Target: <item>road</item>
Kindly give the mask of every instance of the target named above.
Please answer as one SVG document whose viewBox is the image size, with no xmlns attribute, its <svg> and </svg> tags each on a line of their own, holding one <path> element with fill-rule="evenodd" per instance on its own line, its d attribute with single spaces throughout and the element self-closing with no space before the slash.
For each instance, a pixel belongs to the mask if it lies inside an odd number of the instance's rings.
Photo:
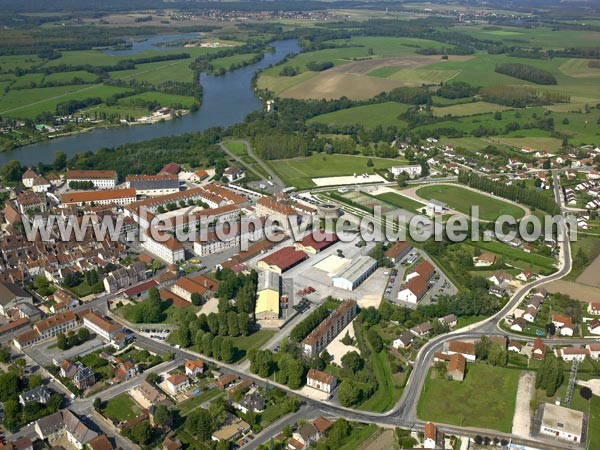
<svg viewBox="0 0 600 450">
<path fill-rule="evenodd" d="M 559 269 L 555 274 L 540 278 L 525 285 L 516 291 L 504 307 L 490 318 L 456 331 L 433 338 L 421 348 L 415 359 L 413 369 L 402 395 L 393 409 L 385 413 L 377 413 L 355 410 L 308 397 L 301 393 L 269 380 L 269 385 L 274 386 L 303 398 L 306 406 L 301 415 L 311 413 L 388 426 L 398 426 L 423 430 L 424 422 L 416 417 L 416 408 L 425 378 L 432 363 L 434 353 L 443 349 L 444 345 L 452 339 L 477 339 L 484 335 L 503 334 L 523 340 L 533 340 L 499 329 L 498 322 L 518 305 L 531 289 L 561 278 L 570 272 L 572 263 L 570 245 L 568 240 L 560 245 Z M 231 372 L 252 380 L 259 386 L 265 386 L 268 381 L 251 373 L 247 363 L 239 365 L 225 364 L 187 349 L 178 349 L 163 342 L 153 340 L 134 332 L 139 346 L 161 355 L 169 352 L 174 355 L 175 360 L 155 367 L 148 371 L 164 371 L 182 364 L 184 359 L 194 359 L 199 357 Z M 580 448 L 562 442 L 558 445 L 551 440 L 523 439 L 513 435 L 484 429 L 468 428 L 439 424 L 439 428 L 448 434 L 474 436 L 479 435 L 511 439 L 515 442 L 539 448 Z M 113 386 L 98 394 L 101 399 L 107 400 L 131 389 L 142 381 L 145 376 L 139 375 L 132 380 Z M 261 433 L 246 448 L 252 449 L 257 447 L 290 420 L 296 420 L 293 414 L 289 419 L 283 419 L 272 425 L 268 432 Z M 93 398 L 74 400 L 71 405 L 72 410 L 81 414 L 91 413 Z M 289 332 L 298 318 L 294 318 L 283 329 L 280 337 L 271 339 L 263 348 L 274 348 Z M 547 343 L 551 345 L 588 343 L 590 340 L 570 339 L 556 339 Z M 564 213 L 560 188 L 555 171 L 555 195 Z M 25 427 L 21 433 L 31 433 L 30 427 Z M 118 317 L 113 316 L 114 320 L 119 321 Z"/>
</svg>

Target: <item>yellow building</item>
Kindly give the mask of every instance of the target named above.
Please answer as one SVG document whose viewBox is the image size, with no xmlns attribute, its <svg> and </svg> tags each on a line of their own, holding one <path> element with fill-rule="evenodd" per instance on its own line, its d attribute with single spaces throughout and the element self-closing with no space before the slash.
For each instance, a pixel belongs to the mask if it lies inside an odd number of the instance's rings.
<svg viewBox="0 0 600 450">
<path fill-rule="evenodd" d="M 275 320 L 279 318 L 280 310 L 281 283 L 279 274 L 271 271 L 264 271 L 259 273 L 259 275 L 255 313 L 257 320 Z"/>
</svg>

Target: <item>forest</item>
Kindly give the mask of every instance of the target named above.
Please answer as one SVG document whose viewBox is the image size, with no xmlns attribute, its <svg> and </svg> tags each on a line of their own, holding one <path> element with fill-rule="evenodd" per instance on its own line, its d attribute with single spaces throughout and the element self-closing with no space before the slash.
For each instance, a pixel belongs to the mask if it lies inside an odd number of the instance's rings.
<svg viewBox="0 0 600 450">
<path fill-rule="evenodd" d="M 495 67 L 496 72 L 511 76 L 538 84 L 549 85 L 553 85 L 557 84 L 557 80 L 552 74 L 548 72 L 529 65 L 517 63 L 503 63 L 505 64 L 500 64 Z"/>
</svg>

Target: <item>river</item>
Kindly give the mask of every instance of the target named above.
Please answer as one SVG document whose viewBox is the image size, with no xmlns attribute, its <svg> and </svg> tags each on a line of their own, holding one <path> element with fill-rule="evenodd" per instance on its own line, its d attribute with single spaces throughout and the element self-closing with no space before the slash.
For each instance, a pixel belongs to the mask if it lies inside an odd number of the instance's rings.
<svg viewBox="0 0 600 450">
<path fill-rule="evenodd" d="M 177 119 L 154 124 L 104 128 L 98 128 L 86 133 L 57 138 L 31 145 L 18 148 L 12 151 L 0 153 L 0 165 L 10 160 L 19 160 L 23 166 L 36 166 L 39 162 L 51 164 L 56 153 L 60 151 L 65 152 L 69 158 L 80 152 L 95 151 L 107 147 L 115 147 L 123 144 L 139 142 L 159 137 L 202 131 L 212 126 L 228 126 L 241 121 L 250 113 L 263 107 L 262 102 L 255 96 L 251 87 L 252 76 L 259 69 L 281 61 L 287 54 L 299 52 L 298 41 L 294 40 L 275 41 L 270 44 L 276 51 L 266 53 L 262 60 L 251 65 L 217 76 L 201 74 L 200 79 L 203 89 L 203 97 L 201 107 L 196 111 Z"/>
</svg>

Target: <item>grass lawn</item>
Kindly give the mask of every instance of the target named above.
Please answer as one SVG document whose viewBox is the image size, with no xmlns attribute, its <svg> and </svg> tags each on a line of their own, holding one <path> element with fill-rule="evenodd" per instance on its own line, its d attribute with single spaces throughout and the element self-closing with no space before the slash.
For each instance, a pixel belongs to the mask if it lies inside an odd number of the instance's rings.
<svg viewBox="0 0 600 450">
<path fill-rule="evenodd" d="M 461 328 L 483 320 L 488 317 L 486 316 L 480 315 L 478 316 L 468 316 L 458 317 L 457 320 L 457 324 L 454 329 L 459 329 Z"/>
<path fill-rule="evenodd" d="M 371 157 L 367 157 L 359 155 L 351 155 L 329 154 L 317 153 L 309 157 L 278 160 L 269 161 L 267 162 L 286 184 L 302 189 L 313 187 L 312 178 L 343 176 L 365 173 L 373 174 L 375 169 L 388 168 L 397 165 L 401 165 L 405 161 L 398 159 L 391 159 Z M 373 163 L 374 167 L 368 167 L 367 162 L 370 158 Z"/>
<path fill-rule="evenodd" d="M 338 450 L 353 450 L 361 447 L 361 444 L 368 440 L 372 436 L 378 431 L 378 427 L 374 424 L 364 425 L 360 426 L 354 423 L 350 435 L 345 438 L 344 439 Z"/>
<path fill-rule="evenodd" d="M 433 369 L 429 371 L 418 405 L 418 415 L 421 419 L 462 426 L 487 428 L 507 432 L 511 431 L 520 371 L 516 370 L 489 366 L 480 364 L 468 364 L 466 377 L 463 382 L 450 381 L 446 379 L 431 378 L 431 374 L 438 375 Z"/>
<path fill-rule="evenodd" d="M 241 157 L 247 155 L 246 147 L 244 143 L 241 141 L 228 141 L 224 143 L 225 147 L 237 156 Z"/>
<path fill-rule="evenodd" d="M 255 332 L 248 336 L 234 338 L 234 345 L 238 350 L 238 355 L 240 360 L 246 357 L 247 351 L 260 348 L 263 345 L 278 332 L 275 330 L 260 330 Z"/>
<path fill-rule="evenodd" d="M 379 199 L 397 207 L 413 212 L 420 210 L 426 206 L 425 204 L 416 201 L 410 198 L 406 197 L 399 193 L 388 192 L 388 193 L 381 194 L 376 196 Z"/>
<path fill-rule="evenodd" d="M 341 126 L 348 125 L 360 124 L 367 128 L 372 129 L 379 125 L 383 127 L 390 126 L 406 127 L 406 122 L 398 119 L 397 117 L 408 109 L 408 105 L 401 103 L 389 101 L 390 102 L 361 106 L 357 106 L 317 116 L 310 119 L 309 122 L 318 122 L 330 125 L 337 125 Z"/>
<path fill-rule="evenodd" d="M 486 250 L 505 256 L 508 261 L 513 265 L 523 269 L 529 267 L 521 267 L 520 262 L 531 265 L 535 265 L 548 270 L 555 271 L 557 261 L 553 258 L 533 253 L 527 253 L 521 249 L 515 248 L 503 243 L 495 241 L 486 242 L 481 241 L 476 244 L 483 250 Z"/>
<path fill-rule="evenodd" d="M 185 416 L 205 402 L 214 399 L 224 392 L 216 388 L 204 391 L 195 396 L 184 401 L 178 405 L 178 408 L 181 414 L 181 415 Z"/>
<path fill-rule="evenodd" d="M 509 215 L 519 219 L 523 217 L 525 213 L 523 209 L 517 206 L 495 198 L 456 186 L 442 185 L 432 185 L 419 188 L 416 192 L 419 196 L 425 199 L 435 199 L 446 203 L 450 208 L 465 214 L 470 215 L 471 206 L 475 205 L 479 206 L 479 211 L 480 219 L 485 220 L 492 221 L 501 215 Z"/>
<path fill-rule="evenodd" d="M 589 415 L 588 438 L 588 448 L 591 449 L 596 448 L 600 448 L 600 396 L 593 396 L 591 400 Z"/>
<path fill-rule="evenodd" d="M 378 387 L 377 391 L 366 401 L 359 406 L 359 409 L 377 412 L 384 412 L 391 408 L 401 396 L 403 389 L 396 384 L 387 355 L 387 350 L 385 349 L 380 352 L 371 355 L 371 360 L 377 381 Z"/>
<path fill-rule="evenodd" d="M 129 420 L 135 417 L 139 414 L 140 410 L 134 401 L 128 394 L 124 393 L 109 400 L 106 404 L 102 411 L 103 415 L 108 418 L 120 422 Z"/>
</svg>

